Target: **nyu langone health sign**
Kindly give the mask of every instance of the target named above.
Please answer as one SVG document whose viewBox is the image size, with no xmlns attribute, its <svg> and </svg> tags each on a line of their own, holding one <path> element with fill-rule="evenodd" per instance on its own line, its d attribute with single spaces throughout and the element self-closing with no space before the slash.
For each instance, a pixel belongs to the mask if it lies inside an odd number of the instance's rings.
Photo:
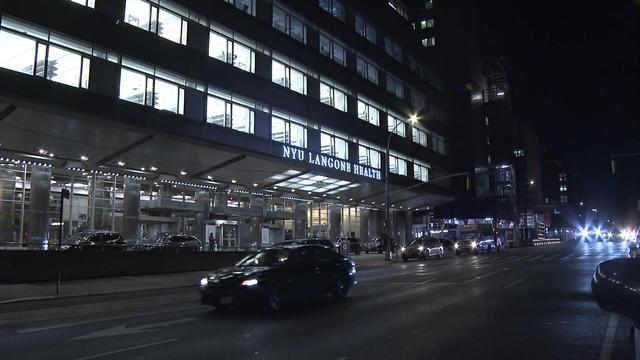
<svg viewBox="0 0 640 360">
<path fill-rule="evenodd" d="M 316 153 L 306 150 L 285 145 L 282 145 L 282 157 L 288 159 L 306 162 L 310 164 L 343 172 L 347 172 L 356 175 L 367 177 L 373 179 L 381 180 L 381 171 L 369 167 L 351 163 L 345 160 L 336 158 L 323 154 Z"/>
</svg>

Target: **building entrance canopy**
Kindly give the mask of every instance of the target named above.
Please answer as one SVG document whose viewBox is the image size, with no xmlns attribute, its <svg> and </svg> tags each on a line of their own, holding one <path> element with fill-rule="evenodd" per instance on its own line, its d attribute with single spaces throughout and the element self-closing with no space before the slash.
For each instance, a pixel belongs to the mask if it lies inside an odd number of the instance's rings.
<svg viewBox="0 0 640 360">
<path fill-rule="evenodd" d="M 288 196 L 310 201 L 330 201 L 374 208 L 384 208 L 384 182 L 379 179 L 381 171 L 272 141 L 269 154 L 243 149 L 241 143 L 234 147 L 201 141 L 195 136 L 191 139 L 136 127 L 136 119 L 131 119 L 129 126 L 91 118 L 84 118 L 75 113 L 67 113 L 30 104 L 16 104 L 16 109 L 0 121 L 0 154 L 5 157 L 48 162 L 57 171 L 94 172 L 104 174 L 115 174 L 139 178 L 139 180 L 192 186 L 210 190 L 221 189 L 243 189 L 249 192 L 275 196 Z M 409 209 L 435 205 L 447 200 L 448 196 L 418 189 L 401 191 L 406 185 L 391 182 L 390 187 L 392 205 L 397 208 Z M 0 101 L 0 109 L 10 108 L 16 101 Z"/>
</svg>

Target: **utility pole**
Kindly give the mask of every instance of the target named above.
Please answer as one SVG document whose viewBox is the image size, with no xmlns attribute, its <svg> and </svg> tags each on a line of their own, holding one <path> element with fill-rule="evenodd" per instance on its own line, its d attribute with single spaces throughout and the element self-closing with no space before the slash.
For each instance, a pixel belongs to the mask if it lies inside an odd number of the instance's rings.
<svg viewBox="0 0 640 360">
<path fill-rule="evenodd" d="M 58 268 L 56 288 L 56 294 L 59 294 L 61 282 L 62 260 L 62 248 L 63 228 L 64 228 L 63 224 L 63 220 L 64 200 L 65 198 L 69 199 L 70 195 L 69 190 L 63 188 L 61 191 L 60 209 L 59 222 L 59 228 L 58 251 Z"/>
</svg>

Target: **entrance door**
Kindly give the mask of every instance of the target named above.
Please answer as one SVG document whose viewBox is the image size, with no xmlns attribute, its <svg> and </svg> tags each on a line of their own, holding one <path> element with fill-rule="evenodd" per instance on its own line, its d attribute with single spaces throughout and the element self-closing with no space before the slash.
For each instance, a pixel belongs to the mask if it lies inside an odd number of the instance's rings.
<svg viewBox="0 0 640 360">
<path fill-rule="evenodd" d="M 218 227 L 219 233 L 218 238 L 222 240 L 222 248 L 233 248 L 238 245 L 237 238 L 237 225 L 231 225 L 223 224 Z"/>
</svg>

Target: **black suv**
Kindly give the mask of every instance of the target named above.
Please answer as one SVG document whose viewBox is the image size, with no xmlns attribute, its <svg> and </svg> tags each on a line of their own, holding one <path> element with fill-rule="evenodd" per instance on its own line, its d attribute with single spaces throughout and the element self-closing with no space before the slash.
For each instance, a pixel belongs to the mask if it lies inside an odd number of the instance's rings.
<svg viewBox="0 0 640 360">
<path fill-rule="evenodd" d="M 76 238 L 77 240 L 69 246 L 71 250 L 115 250 L 122 251 L 126 250 L 126 242 L 122 236 L 118 232 L 100 231 L 93 232 L 80 233 Z"/>
</svg>

